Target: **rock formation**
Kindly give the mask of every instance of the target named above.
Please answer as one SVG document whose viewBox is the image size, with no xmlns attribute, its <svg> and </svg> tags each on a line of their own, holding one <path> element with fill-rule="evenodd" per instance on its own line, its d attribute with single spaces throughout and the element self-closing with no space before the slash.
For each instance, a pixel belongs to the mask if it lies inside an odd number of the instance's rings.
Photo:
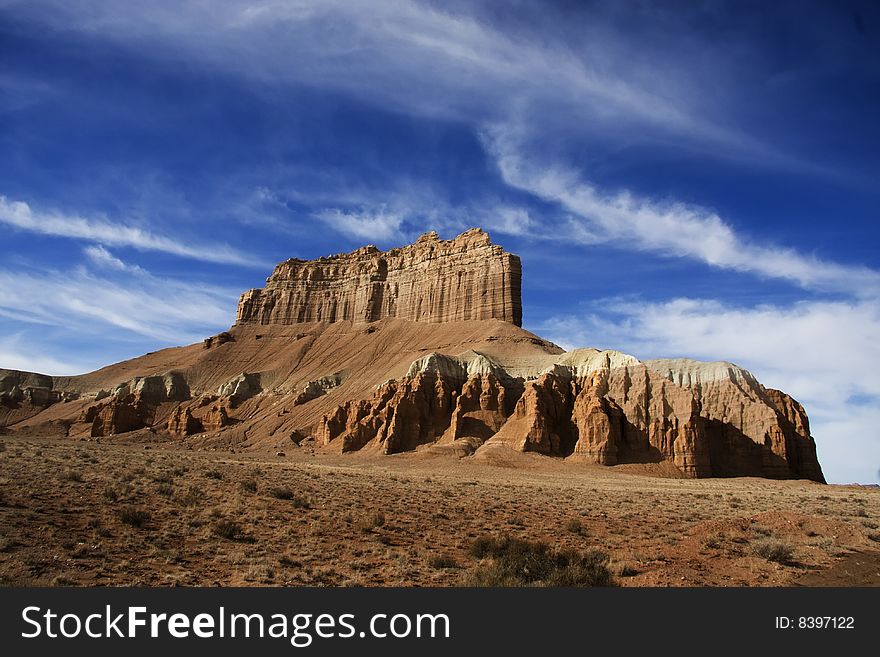
<svg viewBox="0 0 880 657">
<path fill-rule="evenodd" d="M 757 476 L 824 480 L 804 408 L 785 393 L 763 387 L 748 371 L 727 362 L 705 363 L 684 359 L 642 361 L 614 350 L 578 349 L 567 352 L 521 328 L 520 260 L 492 243 L 484 232 L 474 228 L 449 241 L 429 232 L 412 245 L 383 252 L 374 247 L 311 261 L 289 260 L 278 265 L 264 288 L 243 294 L 235 326 L 198 344 L 156 352 L 79 377 L 53 377 L 0 370 L 0 427 L 55 430 L 68 425 L 70 436 L 106 436 L 149 427 L 177 440 L 260 448 L 313 440 L 318 449 L 389 454 L 427 449 L 463 455 L 509 449 L 609 466 L 628 463 L 669 463 L 686 476 Z"/>
<path fill-rule="evenodd" d="M 167 423 L 167 429 L 168 433 L 174 436 L 186 436 L 195 434 L 204 430 L 202 424 L 198 419 L 194 417 L 190 406 L 176 406 Z"/>
<path fill-rule="evenodd" d="M 217 391 L 217 396 L 228 398 L 232 406 L 235 406 L 259 393 L 261 391 L 259 374 L 247 373 L 242 373 L 219 387 Z"/>
<path fill-rule="evenodd" d="M 22 402 L 34 406 L 47 406 L 60 400 L 62 395 L 53 389 L 53 383 L 51 377 L 39 374 L 29 373 L 7 370 L 0 370 L 0 404 L 13 405 Z"/>
<path fill-rule="evenodd" d="M 702 363 L 686 360 L 641 362 L 617 351 L 577 350 L 557 359 L 544 359 L 542 373 L 531 375 L 535 362 L 507 370 L 484 355 L 472 352 L 463 358 L 432 354 L 415 362 L 404 378 L 383 383 L 369 401 L 351 400 L 321 418 L 315 435 L 326 445 L 339 440 L 342 452 L 372 447 L 387 454 L 414 449 L 422 444 L 466 439 L 473 444 L 500 444 L 521 451 L 574 458 L 603 465 L 631 462 L 672 461 L 688 477 L 745 475 L 823 480 L 805 416 L 799 404 L 783 393 L 763 388 L 750 373 L 729 363 Z M 517 399 L 512 410 L 507 399 Z"/>
<path fill-rule="evenodd" d="M 373 246 L 367 246 L 352 252 L 309 261 L 291 259 L 278 265 L 263 289 L 252 289 L 240 297 L 236 324 L 285 324 L 340 321 L 371 322 L 386 318 L 425 322 L 499 319 L 520 326 L 522 313 L 520 296 L 521 266 L 519 258 L 491 244 L 488 234 L 474 228 L 451 240 L 440 240 L 434 232 L 422 236 L 415 244 L 383 252 Z"/>
</svg>

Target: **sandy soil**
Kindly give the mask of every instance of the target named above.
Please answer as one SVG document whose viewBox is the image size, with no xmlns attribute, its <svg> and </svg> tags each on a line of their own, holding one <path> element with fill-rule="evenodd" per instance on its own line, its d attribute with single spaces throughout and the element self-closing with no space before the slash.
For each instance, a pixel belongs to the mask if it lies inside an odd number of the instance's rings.
<svg viewBox="0 0 880 657">
<path fill-rule="evenodd" d="M 660 478 L 650 467 L 603 468 L 502 451 L 480 462 L 423 452 L 390 457 L 336 456 L 290 445 L 285 454 L 190 451 L 171 444 L 127 444 L 118 440 L 98 442 L 0 435 L 0 583 L 7 585 L 156 585 L 450 586 L 460 584 L 476 563 L 467 550 L 475 538 L 505 534 L 579 550 L 598 548 L 607 552 L 618 583 L 624 586 L 677 586 L 880 585 L 880 489 L 746 478 L 703 480 Z M 788 555 L 779 559 L 769 547 Z"/>
</svg>

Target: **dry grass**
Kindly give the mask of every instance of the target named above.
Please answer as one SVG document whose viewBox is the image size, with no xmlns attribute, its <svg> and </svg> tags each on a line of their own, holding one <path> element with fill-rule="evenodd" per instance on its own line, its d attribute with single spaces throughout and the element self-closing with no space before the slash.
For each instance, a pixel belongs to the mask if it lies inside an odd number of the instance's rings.
<svg viewBox="0 0 880 657">
<path fill-rule="evenodd" d="M 846 555 L 880 553 L 880 490 L 752 479 L 684 480 L 662 479 L 626 471 L 528 457 L 525 468 L 489 466 L 466 459 L 311 455 L 305 450 L 287 450 L 288 456 L 189 451 L 172 444 L 153 446 L 146 458 L 141 445 L 16 437 L 3 436 L 6 451 L 0 451 L 0 584 L 159 585 L 451 586 L 469 582 L 551 583 L 584 581 L 579 574 L 609 556 L 605 565 L 621 586 L 775 586 L 789 584 L 808 573 L 822 573 Z M 547 547 L 541 555 L 523 549 L 522 559 L 537 559 L 545 570 L 538 580 L 518 577 L 514 557 L 470 556 L 471 544 L 480 537 L 503 537 Z M 760 542 L 773 540 L 791 547 L 791 554 L 757 551 Z M 79 473 L 84 482 L 63 476 L 68 471 Z"/>
<path fill-rule="evenodd" d="M 482 561 L 466 573 L 462 580 L 463 585 L 481 587 L 542 586 L 571 587 L 614 586 L 614 579 L 608 566 L 609 558 L 607 553 L 593 548 L 584 552 L 555 549 L 547 542 L 529 541 L 508 536 L 496 537 L 482 537 L 472 542 L 470 554 Z"/>
<path fill-rule="evenodd" d="M 751 546 L 754 554 L 770 561 L 782 564 L 787 564 L 792 562 L 792 557 L 794 553 L 794 549 L 792 545 L 779 539 L 768 537 L 757 541 Z"/>
<path fill-rule="evenodd" d="M 128 506 L 118 510 L 117 515 L 122 523 L 138 528 L 143 527 L 150 519 L 150 513 L 145 510 Z"/>
</svg>

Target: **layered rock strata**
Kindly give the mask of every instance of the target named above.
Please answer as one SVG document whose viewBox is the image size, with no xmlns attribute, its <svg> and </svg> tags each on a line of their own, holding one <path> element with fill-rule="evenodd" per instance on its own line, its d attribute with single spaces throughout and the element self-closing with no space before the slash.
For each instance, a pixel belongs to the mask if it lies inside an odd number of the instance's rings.
<svg viewBox="0 0 880 657">
<path fill-rule="evenodd" d="M 780 478 L 796 477 L 824 481 L 807 421 L 800 405 L 782 392 L 763 388 L 748 371 L 728 363 L 702 363 L 687 360 L 642 362 L 614 351 L 580 350 L 563 355 L 536 376 L 504 368 L 487 357 L 473 352 L 456 358 L 433 353 L 415 362 L 405 377 L 381 384 L 369 400 L 350 400 L 321 418 L 316 431 L 317 440 L 328 445 L 338 441 L 343 453 L 371 447 L 387 454 L 416 449 L 419 445 L 466 440 L 473 444 L 502 444 L 517 450 L 573 458 L 604 465 L 632 462 L 672 462 L 684 475 L 695 477 L 747 475 Z"/>
<path fill-rule="evenodd" d="M 684 359 L 643 361 L 619 352 L 579 349 L 567 352 L 521 328 L 520 260 L 492 243 L 484 232 L 474 228 L 449 241 L 429 232 L 412 245 L 383 252 L 368 246 L 351 253 L 310 261 L 290 260 L 278 265 L 264 288 L 242 296 L 236 325 L 195 345 L 153 352 L 79 377 L 52 377 L 0 369 L 0 428 L 64 431 L 71 437 L 106 436 L 147 428 L 177 438 L 193 436 L 192 442 L 259 449 L 280 447 L 278 440 L 320 445 L 327 450 L 401 452 L 427 447 L 459 455 L 496 451 L 500 447 L 605 465 L 668 462 L 687 476 L 759 476 L 824 480 L 804 408 L 785 393 L 763 387 L 749 372 L 727 362 L 705 363 Z"/>
<path fill-rule="evenodd" d="M 423 322 L 442 322 L 497 319 L 521 326 L 521 264 L 518 257 L 491 243 L 488 235 L 479 229 L 472 229 L 451 240 L 440 240 L 435 232 L 424 234 L 415 244 L 383 252 L 373 246 L 366 246 L 353 252 L 307 261 L 292 259 L 279 264 L 262 289 L 253 289 L 243 294 L 238 307 L 236 324 L 285 324 L 344 321 L 371 322 L 386 318 L 395 318 Z"/>
</svg>

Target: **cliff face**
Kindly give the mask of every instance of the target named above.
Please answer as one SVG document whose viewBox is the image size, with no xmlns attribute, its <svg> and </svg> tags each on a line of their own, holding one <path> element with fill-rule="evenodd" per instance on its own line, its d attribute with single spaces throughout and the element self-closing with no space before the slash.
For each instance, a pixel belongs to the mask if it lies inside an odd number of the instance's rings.
<svg viewBox="0 0 880 657">
<path fill-rule="evenodd" d="M 434 353 L 415 362 L 405 377 L 382 384 L 370 400 L 348 402 L 322 417 L 315 436 L 327 446 L 337 441 L 343 452 L 374 448 L 386 454 L 416 449 L 420 445 L 466 441 L 472 450 L 493 445 L 601 464 L 671 461 L 686 477 L 755 476 L 824 480 L 803 408 L 786 394 L 762 387 L 747 371 L 728 363 L 703 363 L 687 360 L 641 362 L 616 351 L 578 350 L 536 365 L 545 370 L 535 377 L 504 367 L 481 354 L 453 357 Z"/>
<path fill-rule="evenodd" d="M 481 457 L 503 448 L 612 466 L 629 463 L 668 463 L 690 477 L 731 476 L 824 479 L 804 408 L 785 393 L 763 387 L 748 371 L 726 362 L 706 363 L 685 359 L 641 360 L 614 350 L 578 349 L 567 352 L 521 328 L 520 259 L 491 244 L 487 235 L 476 228 L 445 242 L 431 232 L 409 246 L 382 252 L 374 247 L 311 261 L 290 260 L 277 266 L 265 289 L 248 291 L 242 297 L 236 326 L 195 345 L 155 352 L 78 377 L 54 377 L 0 370 L 0 431 L 45 427 L 46 432 L 64 430 L 69 437 L 93 438 L 144 430 L 194 444 L 261 449 L 314 442 L 327 451 L 392 453 L 424 449 Z"/>
<path fill-rule="evenodd" d="M 252 289 L 242 295 L 237 312 L 236 324 L 287 324 L 342 321 L 369 322 L 390 318 L 427 322 L 499 319 L 520 326 L 522 317 L 521 294 L 521 266 L 519 258 L 492 244 L 488 235 L 479 229 L 472 229 L 451 240 L 440 240 L 435 232 L 425 234 L 415 244 L 383 252 L 370 245 L 353 252 L 309 261 L 293 259 L 279 264 L 262 289 Z"/>
</svg>

